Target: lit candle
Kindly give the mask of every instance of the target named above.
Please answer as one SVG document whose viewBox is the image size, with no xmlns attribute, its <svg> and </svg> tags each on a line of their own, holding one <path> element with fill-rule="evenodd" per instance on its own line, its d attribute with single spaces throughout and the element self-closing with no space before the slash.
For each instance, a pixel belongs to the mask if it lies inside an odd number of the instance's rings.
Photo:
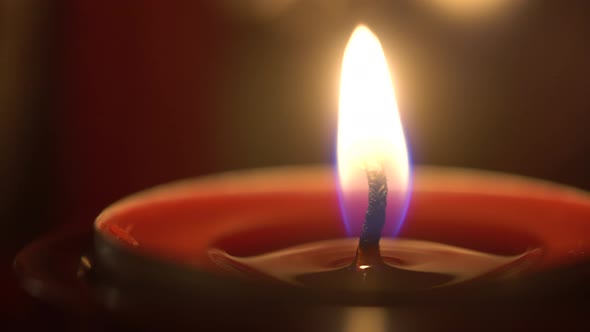
<svg viewBox="0 0 590 332">
<path fill-rule="evenodd" d="M 570 261 L 572 249 L 585 258 L 586 246 L 590 247 L 584 221 L 590 211 L 586 195 L 563 188 L 504 175 L 443 170 L 417 171 L 407 225 L 401 228 L 409 202 L 410 172 L 408 153 L 388 66 L 377 37 L 366 26 L 359 26 L 353 33 L 345 50 L 342 68 L 338 141 L 338 185 L 324 171 L 295 169 L 258 171 L 247 175 L 227 175 L 161 187 L 132 197 L 115 204 L 98 217 L 96 224 L 99 247 L 124 247 L 128 251 L 165 259 L 212 273 L 236 275 L 240 278 L 274 280 L 301 287 L 356 289 L 357 277 L 350 278 L 346 268 L 352 264 L 360 271 L 382 260 L 391 269 L 378 273 L 378 281 L 371 290 L 403 292 L 453 285 L 486 275 L 497 277 L 528 273 Z M 563 217 L 558 213 L 581 214 L 567 220 L 569 226 L 554 230 L 555 218 Z M 109 266 L 114 261 L 111 250 L 101 259 Z M 383 231 L 384 237 L 379 255 L 379 241 Z M 538 214 L 543 209 L 554 212 L 550 214 Z"/>
<path fill-rule="evenodd" d="M 362 25 L 353 34 L 344 56 L 341 89 L 338 143 L 338 182 L 329 167 L 292 167 L 236 172 L 164 185 L 131 196 L 113 204 L 102 212 L 95 222 L 96 263 L 102 271 L 98 299 L 107 307 L 119 310 L 121 301 L 136 314 L 183 312 L 185 319 L 209 319 L 224 326 L 249 326 L 240 321 L 233 322 L 230 317 L 248 318 L 251 325 L 270 320 L 280 324 L 290 324 L 297 315 L 328 304 L 346 312 L 346 317 L 369 317 L 356 311 L 348 314 L 350 307 L 358 304 L 388 307 L 398 305 L 400 300 L 428 294 L 443 294 L 445 300 L 462 295 L 477 299 L 505 289 L 516 291 L 528 284 L 531 277 L 586 260 L 590 257 L 590 198 L 587 193 L 556 184 L 504 174 L 470 170 L 424 167 L 410 171 L 408 154 L 388 68 L 378 38 Z M 363 259 L 350 270 L 358 248 L 373 248 L 381 236 L 379 259 L 389 268 L 378 272 L 375 287 L 359 288 L 358 270 L 366 270 Z M 414 323 L 421 321 L 426 307 L 404 317 Z M 373 210 L 367 200 L 370 191 L 376 198 L 378 207 Z M 261 307 L 274 313 L 256 319 Z M 231 319 L 215 319 L 215 315 L 227 312 Z M 374 317 L 389 318 L 380 310 Z M 410 187 L 412 199 L 408 206 Z"/>
</svg>

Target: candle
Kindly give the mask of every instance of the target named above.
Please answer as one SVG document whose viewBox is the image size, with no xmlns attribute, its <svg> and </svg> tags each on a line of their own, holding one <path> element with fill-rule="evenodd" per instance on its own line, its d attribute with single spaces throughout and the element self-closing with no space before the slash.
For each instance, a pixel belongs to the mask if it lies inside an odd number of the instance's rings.
<svg viewBox="0 0 590 332">
<path fill-rule="evenodd" d="M 420 167 L 415 169 L 412 196 L 404 226 L 398 235 L 401 241 L 397 247 L 382 243 L 383 256 L 399 257 L 409 270 L 442 271 L 453 275 L 454 279 L 421 278 L 419 286 L 449 283 L 426 292 L 417 289 L 413 280 L 402 279 L 410 293 L 398 289 L 359 293 L 348 288 L 330 289 L 326 280 L 304 285 L 292 285 L 293 277 L 326 267 L 344 267 L 354 259 L 357 239 L 347 239 L 341 219 L 334 174 L 330 167 L 310 166 L 243 171 L 168 184 L 129 197 L 107 208 L 96 221 L 97 265 L 105 271 L 107 283 L 123 299 L 132 303 L 130 311 L 135 315 L 158 311 L 154 316 L 181 315 L 185 324 L 201 326 L 205 315 L 207 324 L 235 327 L 254 326 L 258 329 L 290 327 L 294 330 L 346 329 L 366 319 L 382 327 L 411 326 L 428 331 L 435 325 L 442 330 L 471 330 L 482 327 L 480 322 L 490 320 L 485 327 L 489 330 L 510 326 L 540 327 L 566 317 L 571 325 L 583 321 L 586 316 L 578 307 L 576 292 L 583 294 L 588 269 L 561 270 L 588 260 L 589 251 L 590 195 L 575 189 L 542 181 L 504 174 L 463 169 Z M 491 282 L 473 279 L 474 275 L 492 275 Z M 325 256 L 316 247 L 324 243 L 329 250 Z M 219 319 L 228 315 L 235 317 L 235 322 Z M 296 253 L 302 247 L 308 251 Z"/>
<path fill-rule="evenodd" d="M 408 154 L 389 69 L 378 38 L 364 25 L 355 29 L 345 50 L 341 76 L 338 146 L 338 181 L 333 183 L 328 173 L 288 171 L 276 174 L 278 186 L 266 175 L 250 175 L 252 182 L 246 185 L 243 175 L 228 181 L 224 176 L 208 185 L 198 184 L 164 187 L 108 208 L 96 221 L 97 236 L 102 249 L 124 244 L 133 251 L 176 262 L 216 275 L 328 291 L 345 291 L 410 293 L 453 286 L 472 280 L 508 278 L 541 270 L 568 261 L 574 252 L 585 258 L 588 237 L 583 216 L 568 221 L 567 250 L 559 246 L 557 234 L 564 231 L 549 227 L 550 232 L 538 233 L 546 217 L 531 209 L 523 211 L 512 210 L 516 203 L 541 205 L 542 199 L 534 199 L 538 183 L 501 176 L 439 176 L 449 171 L 431 171 L 447 186 L 440 193 L 422 189 L 418 184 L 428 187 L 433 180 L 424 182 L 420 173 L 412 194 L 417 202 L 426 197 L 446 202 L 444 208 L 433 202 L 424 206 L 414 204 L 406 227 L 402 227 L 408 207 L 411 178 Z M 547 197 L 563 199 L 566 189 L 549 190 Z M 583 194 L 572 196 L 582 204 L 582 212 L 586 213 L 587 202 Z M 495 182 L 504 183 L 499 193 L 487 191 L 498 186 Z M 464 183 L 471 184 L 465 192 L 455 191 Z M 115 258 L 99 256 L 107 266 Z M 460 206 L 459 210 L 449 214 L 448 206 Z M 438 210 L 428 218 L 414 216 Z M 550 211 L 560 211 L 551 205 Z"/>
<path fill-rule="evenodd" d="M 409 160 L 389 72 L 378 39 L 363 25 L 354 32 L 344 57 L 341 87 L 338 147 L 338 177 L 330 167 L 318 166 L 250 170 L 181 181 L 156 187 L 116 202 L 101 213 L 95 223 L 96 263 L 94 281 L 99 303 L 119 314 L 150 319 L 180 315 L 183 322 L 229 327 L 276 326 L 315 330 L 334 317 L 347 328 L 368 320 L 382 328 L 392 319 L 418 325 L 425 313 L 433 314 L 433 307 L 411 307 L 418 301 L 437 304 L 442 300 L 448 307 L 434 309 L 445 317 L 470 308 L 469 317 L 437 318 L 432 322 L 451 321 L 463 327 L 490 315 L 492 306 L 498 322 L 522 322 L 522 317 L 534 316 L 534 296 L 561 282 L 567 283 L 577 281 L 570 273 L 551 274 L 587 260 L 590 252 L 590 194 L 561 185 L 505 174 L 464 169 L 419 167 L 410 172 Z M 531 307 L 517 308 L 517 319 L 510 303 L 516 299 L 526 299 Z M 497 303 L 505 304 L 509 311 L 496 310 Z M 374 311 L 356 308 L 360 305 L 374 306 Z M 562 299 L 564 295 L 555 291 L 550 295 Z M 481 303 L 494 300 L 494 305 Z"/>
</svg>

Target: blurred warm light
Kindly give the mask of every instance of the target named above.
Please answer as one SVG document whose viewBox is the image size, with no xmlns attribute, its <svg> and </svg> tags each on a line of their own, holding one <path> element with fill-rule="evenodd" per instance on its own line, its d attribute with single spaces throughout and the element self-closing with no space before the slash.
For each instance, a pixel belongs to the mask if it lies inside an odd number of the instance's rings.
<svg viewBox="0 0 590 332">
<path fill-rule="evenodd" d="M 275 18 L 283 14 L 295 4 L 298 0 L 224 0 L 220 2 L 223 7 L 235 16 L 248 17 L 260 19 L 270 19 Z"/>
<path fill-rule="evenodd" d="M 463 19 L 474 19 L 487 17 L 503 11 L 508 7 L 520 1 L 518 0 L 420 0 L 425 4 L 431 7 L 439 12 L 452 18 Z"/>
<path fill-rule="evenodd" d="M 340 89 L 337 157 L 338 155 L 338 169 L 341 191 L 345 193 L 366 191 L 368 187 L 365 169 L 377 167 L 383 169 L 387 177 L 389 190 L 388 207 L 392 207 L 395 211 L 388 211 L 388 218 L 398 219 L 402 218 L 409 179 L 409 164 L 407 148 L 391 78 L 386 60 L 379 40 L 367 27 L 361 25 L 356 28 L 347 45 L 343 58 Z M 344 218 L 358 219 L 357 213 L 344 211 Z M 343 201 L 344 210 L 352 208 Z"/>
<path fill-rule="evenodd" d="M 388 315 L 385 309 L 377 307 L 355 307 L 348 309 L 345 313 L 344 327 L 342 331 L 349 332 L 363 332 L 367 331 L 376 332 L 384 332 L 389 330 L 390 325 Z"/>
</svg>

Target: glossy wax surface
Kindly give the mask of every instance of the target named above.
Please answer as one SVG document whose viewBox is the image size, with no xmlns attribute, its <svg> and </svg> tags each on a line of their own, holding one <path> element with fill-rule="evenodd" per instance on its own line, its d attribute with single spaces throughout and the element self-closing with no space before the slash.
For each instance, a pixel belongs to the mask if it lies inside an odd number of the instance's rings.
<svg viewBox="0 0 590 332">
<path fill-rule="evenodd" d="M 327 167 L 287 167 L 281 168 L 250 170 L 187 180 L 156 187 L 121 200 L 108 208 L 98 217 L 95 224 L 97 235 L 110 245 L 151 258 L 208 270 L 217 270 L 218 266 L 212 262 L 208 254 L 210 248 L 219 248 L 234 256 L 251 256 L 309 242 L 342 238 L 346 236 L 339 209 L 333 170 Z M 425 167 L 414 169 L 413 187 L 408 215 L 398 237 L 431 241 L 499 255 L 517 255 L 539 247 L 541 254 L 530 271 L 540 270 L 585 260 L 590 256 L 590 194 L 575 189 L 538 180 L 504 174 L 463 169 Z"/>
</svg>

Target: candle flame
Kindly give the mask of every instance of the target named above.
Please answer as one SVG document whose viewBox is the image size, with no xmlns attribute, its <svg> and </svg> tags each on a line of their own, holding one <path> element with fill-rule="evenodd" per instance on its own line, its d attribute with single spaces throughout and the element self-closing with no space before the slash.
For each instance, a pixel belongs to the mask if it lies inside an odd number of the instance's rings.
<svg viewBox="0 0 590 332">
<path fill-rule="evenodd" d="M 389 191 L 387 202 L 387 219 L 384 234 L 390 232 L 397 233 L 404 218 L 408 199 L 407 195 L 410 177 L 409 159 L 397 104 L 387 63 L 379 40 L 366 26 L 360 25 L 354 30 L 344 53 L 340 85 L 337 155 L 341 205 L 346 228 L 350 235 L 358 235 L 364 219 L 364 214 L 368 204 L 367 199 L 368 188 L 366 171 L 370 169 L 381 168 L 386 174 Z"/>
</svg>

